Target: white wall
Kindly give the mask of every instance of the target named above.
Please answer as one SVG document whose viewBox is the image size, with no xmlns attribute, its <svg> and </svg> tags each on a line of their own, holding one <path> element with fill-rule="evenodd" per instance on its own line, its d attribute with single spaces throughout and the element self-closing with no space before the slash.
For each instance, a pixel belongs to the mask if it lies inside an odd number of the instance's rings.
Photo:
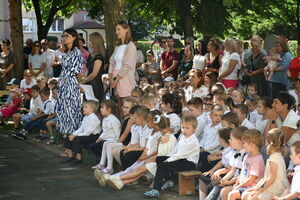
<svg viewBox="0 0 300 200">
<path fill-rule="evenodd" d="M 6 0 L 0 0 L 0 40 L 6 39 L 10 39 L 10 35 L 9 24 L 8 22 L 9 18 L 8 9 L 9 11 L 8 5 L 8 1 Z"/>
</svg>

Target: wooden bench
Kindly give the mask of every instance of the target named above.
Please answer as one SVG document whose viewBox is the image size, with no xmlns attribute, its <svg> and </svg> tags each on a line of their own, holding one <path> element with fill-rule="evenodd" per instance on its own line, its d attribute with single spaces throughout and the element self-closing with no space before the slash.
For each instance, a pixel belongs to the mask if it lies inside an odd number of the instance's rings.
<svg viewBox="0 0 300 200">
<path fill-rule="evenodd" d="M 203 173 L 199 171 L 184 171 L 182 172 L 178 172 L 179 190 L 179 194 L 180 196 L 187 195 L 191 195 L 195 194 L 195 178 L 197 178 Z"/>
</svg>

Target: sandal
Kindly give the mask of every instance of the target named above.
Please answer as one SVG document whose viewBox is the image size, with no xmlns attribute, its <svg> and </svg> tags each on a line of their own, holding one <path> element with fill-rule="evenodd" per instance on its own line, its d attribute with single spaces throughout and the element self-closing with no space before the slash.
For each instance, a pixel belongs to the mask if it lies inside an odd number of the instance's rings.
<svg viewBox="0 0 300 200">
<path fill-rule="evenodd" d="M 54 137 L 52 136 L 50 136 L 50 138 L 47 142 L 48 146 L 50 144 L 54 144 Z"/>
</svg>

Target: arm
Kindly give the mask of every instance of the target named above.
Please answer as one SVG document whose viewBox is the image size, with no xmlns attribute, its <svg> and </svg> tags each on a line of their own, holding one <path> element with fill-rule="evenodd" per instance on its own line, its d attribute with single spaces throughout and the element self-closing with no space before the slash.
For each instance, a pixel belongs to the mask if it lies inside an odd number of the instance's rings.
<svg viewBox="0 0 300 200">
<path fill-rule="evenodd" d="M 211 174 L 216 174 L 213 172 L 215 172 L 222 167 L 223 167 L 223 165 L 221 161 L 219 161 L 212 169 L 208 171 L 203 173 L 204 176 L 207 176 Z"/>
<path fill-rule="evenodd" d="M 118 76 L 116 78 L 116 82 L 117 82 L 129 73 L 135 71 L 136 57 L 136 50 L 137 52 L 135 45 L 131 42 L 130 42 L 124 53 L 124 55 L 122 61 L 122 67 L 119 72 Z"/>
<path fill-rule="evenodd" d="M 170 67 L 164 71 L 161 72 L 164 74 L 171 72 L 177 67 L 178 61 L 174 60 L 173 61 L 173 62 L 171 66 L 172 67 Z"/>
<path fill-rule="evenodd" d="M 223 72 L 218 78 L 220 80 L 226 77 L 232 73 L 236 65 L 237 63 L 238 65 L 238 61 L 236 60 L 230 60 L 229 65 L 227 71 Z"/>
<path fill-rule="evenodd" d="M 119 143 L 121 143 L 126 139 L 129 134 L 131 130 L 131 127 L 134 123 L 132 119 L 129 119 L 129 120 L 125 129 L 125 130 L 121 136 L 118 140 Z"/>
<path fill-rule="evenodd" d="M 253 175 L 250 175 L 243 183 L 239 183 L 236 187 L 235 189 L 244 187 L 248 187 L 256 181 L 258 177 Z"/>
<path fill-rule="evenodd" d="M 93 72 L 84 79 L 81 83 L 83 83 L 84 84 L 89 82 L 95 79 L 97 76 L 100 70 L 102 65 L 102 61 L 100 60 L 96 60 L 94 63 L 94 65 Z"/>
</svg>

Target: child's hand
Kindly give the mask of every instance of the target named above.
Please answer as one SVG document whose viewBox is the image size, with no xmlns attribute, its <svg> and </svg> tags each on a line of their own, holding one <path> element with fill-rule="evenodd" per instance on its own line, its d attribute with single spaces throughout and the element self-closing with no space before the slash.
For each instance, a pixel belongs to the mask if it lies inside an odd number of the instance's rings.
<svg viewBox="0 0 300 200">
<path fill-rule="evenodd" d="M 103 140 L 102 138 L 98 138 L 96 141 L 96 143 L 97 143 Z"/>
<path fill-rule="evenodd" d="M 77 135 L 72 134 L 68 136 L 69 140 L 72 141 L 73 141 L 76 136 Z"/>
<path fill-rule="evenodd" d="M 288 170 L 287 173 L 287 177 L 289 178 L 293 177 L 294 173 L 294 170 Z"/>
<path fill-rule="evenodd" d="M 218 171 L 214 172 L 216 173 L 213 173 L 211 178 L 214 180 L 218 180 L 221 179 L 220 175 L 222 174 Z"/>
<path fill-rule="evenodd" d="M 221 179 L 219 183 L 220 185 L 220 186 L 224 187 L 228 185 L 229 185 L 229 181 Z"/>
<path fill-rule="evenodd" d="M 204 176 L 208 176 L 212 174 L 214 172 L 211 170 L 208 171 L 203 173 L 202 175 Z"/>
</svg>

